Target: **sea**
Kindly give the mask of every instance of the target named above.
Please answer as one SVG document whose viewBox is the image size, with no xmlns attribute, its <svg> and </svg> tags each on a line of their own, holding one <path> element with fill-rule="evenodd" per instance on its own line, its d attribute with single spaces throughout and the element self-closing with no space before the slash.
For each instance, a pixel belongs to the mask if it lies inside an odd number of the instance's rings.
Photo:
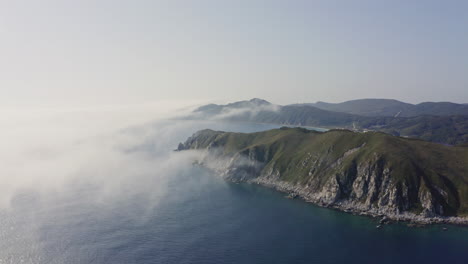
<svg viewBox="0 0 468 264">
<path fill-rule="evenodd" d="M 120 152 L 118 158 L 80 164 L 87 169 L 78 170 L 74 178 L 50 189 L 36 189 L 29 187 L 16 191 L 9 204 L 0 208 L 0 263 L 157 263 L 166 264 L 283 263 L 457 263 L 468 264 L 468 228 L 448 225 L 434 225 L 426 227 L 409 227 L 404 223 L 394 223 L 377 230 L 378 219 L 350 214 L 317 206 L 298 199 L 286 199 L 284 194 L 258 185 L 228 182 L 212 172 L 191 163 L 193 157 L 173 150 L 196 130 L 205 128 L 237 132 L 254 132 L 278 127 L 273 125 L 238 123 L 202 122 L 169 120 L 123 130 L 117 133 L 133 140 L 125 140 L 115 145 L 106 146 L 111 150 Z M 115 171 L 104 166 L 115 166 Z"/>
</svg>

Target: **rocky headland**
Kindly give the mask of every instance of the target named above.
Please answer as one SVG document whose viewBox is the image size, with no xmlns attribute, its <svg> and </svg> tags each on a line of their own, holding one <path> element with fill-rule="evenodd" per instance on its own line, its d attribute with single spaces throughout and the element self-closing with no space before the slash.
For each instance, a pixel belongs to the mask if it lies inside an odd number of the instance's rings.
<svg viewBox="0 0 468 264">
<path fill-rule="evenodd" d="M 444 223 L 468 225 L 468 148 L 460 146 L 446 146 L 419 140 L 401 138 L 378 132 L 360 133 L 343 130 L 331 130 L 327 132 L 319 132 L 298 128 L 283 128 L 255 133 L 233 133 L 209 130 L 199 131 L 178 147 L 179 151 L 193 149 L 200 150 L 203 154 L 197 162 L 223 176 L 226 180 L 259 184 L 287 193 L 292 197 L 300 197 L 306 201 L 322 206 L 333 208 L 351 213 L 380 217 L 396 221 L 407 221 L 419 224 Z"/>
</svg>

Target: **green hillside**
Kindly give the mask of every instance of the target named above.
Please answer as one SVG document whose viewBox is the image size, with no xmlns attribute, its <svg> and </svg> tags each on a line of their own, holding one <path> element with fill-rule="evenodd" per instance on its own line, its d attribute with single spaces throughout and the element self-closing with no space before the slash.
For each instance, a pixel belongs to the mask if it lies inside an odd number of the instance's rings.
<svg viewBox="0 0 468 264">
<path fill-rule="evenodd" d="M 255 182 L 297 192 L 307 200 L 318 204 L 392 216 L 409 213 L 415 217 L 442 216 L 468 216 L 468 148 L 446 146 L 419 140 L 401 138 L 378 132 L 358 133 L 345 130 L 333 130 L 326 132 L 319 132 L 296 128 L 282 128 L 256 133 L 231 133 L 208 130 L 199 131 L 179 146 L 179 150 L 194 149 L 205 149 L 217 159 L 223 158 L 229 161 L 219 170 L 229 179 Z"/>
</svg>

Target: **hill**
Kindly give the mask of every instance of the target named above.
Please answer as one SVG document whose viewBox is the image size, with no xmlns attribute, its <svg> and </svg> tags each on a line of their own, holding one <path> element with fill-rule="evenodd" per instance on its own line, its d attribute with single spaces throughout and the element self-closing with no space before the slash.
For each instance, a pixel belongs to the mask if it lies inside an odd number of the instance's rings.
<svg viewBox="0 0 468 264">
<path fill-rule="evenodd" d="M 319 132 L 298 128 L 282 128 L 256 133 L 231 133 L 208 130 L 199 131 L 179 146 L 178 151 L 193 149 L 205 150 L 205 155 L 199 160 L 203 165 L 215 170 L 229 180 L 257 183 L 299 196 L 310 202 L 320 205 L 358 213 L 373 215 L 384 215 L 393 219 L 429 223 L 435 222 L 468 223 L 468 148 L 445 146 L 419 140 L 406 139 L 377 132 L 359 133 L 343 130 L 331 130 L 327 132 Z"/>
</svg>

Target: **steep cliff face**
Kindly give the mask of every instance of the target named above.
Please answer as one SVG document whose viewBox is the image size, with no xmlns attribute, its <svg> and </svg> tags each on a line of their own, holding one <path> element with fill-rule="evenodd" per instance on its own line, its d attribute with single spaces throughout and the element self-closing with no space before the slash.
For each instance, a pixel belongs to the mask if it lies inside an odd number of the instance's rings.
<svg viewBox="0 0 468 264">
<path fill-rule="evenodd" d="M 207 154 L 200 162 L 232 181 L 247 181 L 268 186 L 303 197 L 306 200 L 320 205 L 374 215 L 385 215 L 397 219 L 424 221 L 429 219 L 465 223 L 468 210 L 468 147 L 448 147 L 422 141 L 399 138 L 380 133 L 354 133 L 349 131 L 337 130 L 322 133 L 300 129 L 283 128 L 262 132 L 249 134 L 220 132 L 205 130 L 196 133 L 184 143 L 179 145 L 179 150 L 190 149 L 205 149 Z"/>
</svg>

